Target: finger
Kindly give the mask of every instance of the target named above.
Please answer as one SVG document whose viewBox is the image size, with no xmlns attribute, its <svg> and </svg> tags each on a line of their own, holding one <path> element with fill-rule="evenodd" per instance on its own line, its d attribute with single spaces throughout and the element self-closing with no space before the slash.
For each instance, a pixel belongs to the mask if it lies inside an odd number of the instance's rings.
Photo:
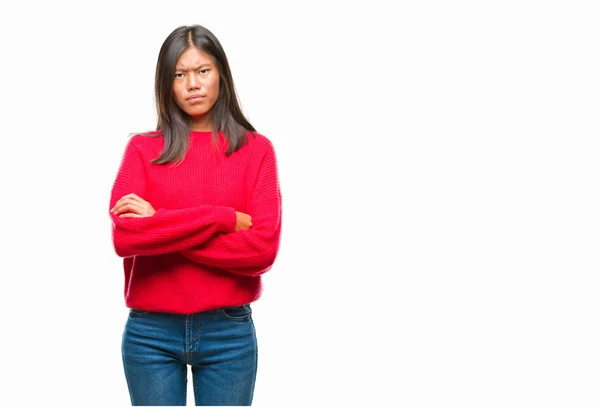
<svg viewBox="0 0 600 407">
<path fill-rule="evenodd" d="M 123 196 L 117 201 L 117 205 L 119 203 L 121 203 L 125 200 L 127 200 L 130 196 L 132 194 L 128 194 Z"/>
<path fill-rule="evenodd" d="M 128 194 L 126 197 L 131 200 L 135 201 L 139 201 L 141 198 L 135 194 L 131 193 L 132 194 Z"/>
<path fill-rule="evenodd" d="M 144 216 L 131 212 L 127 212 L 120 215 L 118 216 L 121 218 L 140 218 Z"/>
<path fill-rule="evenodd" d="M 111 208 L 110 212 L 115 212 L 115 210 L 122 206 L 124 202 L 124 198 L 120 198 L 120 199 L 116 201 L 115 205 Z"/>
<path fill-rule="evenodd" d="M 124 205 L 125 204 L 120 203 L 116 203 L 114 207 L 111 209 L 111 213 L 115 214 L 115 215 L 120 213 L 121 212 Z"/>
<path fill-rule="evenodd" d="M 113 213 L 120 208 L 124 207 L 127 205 L 135 205 L 139 206 L 140 204 L 145 203 L 145 201 L 141 202 L 133 199 L 134 198 L 128 197 L 123 197 L 114 206 L 112 211 Z"/>
<path fill-rule="evenodd" d="M 133 193 L 132 193 L 125 196 L 131 200 L 139 202 L 147 202 L 144 199 Z"/>
<path fill-rule="evenodd" d="M 123 212 L 123 208 L 133 208 L 131 207 L 127 207 L 127 205 L 134 205 L 136 213 L 140 214 L 144 214 L 144 207 L 146 210 L 152 206 L 148 201 L 141 198 L 135 194 L 131 193 L 120 198 L 115 205 L 110 211 L 111 213 L 116 214 Z"/>
<path fill-rule="evenodd" d="M 123 206 L 123 203 L 119 202 L 117 202 L 110 210 L 111 213 L 115 213 L 117 210 Z"/>
<path fill-rule="evenodd" d="M 121 214 L 125 212 L 132 212 L 137 214 L 141 214 L 142 213 L 142 209 L 135 203 L 125 203 L 117 208 L 113 213 L 113 214 L 117 215 Z"/>
<path fill-rule="evenodd" d="M 120 203 L 132 201 L 143 201 L 143 199 L 133 193 L 131 193 L 121 197 L 115 204 L 116 207 Z"/>
</svg>

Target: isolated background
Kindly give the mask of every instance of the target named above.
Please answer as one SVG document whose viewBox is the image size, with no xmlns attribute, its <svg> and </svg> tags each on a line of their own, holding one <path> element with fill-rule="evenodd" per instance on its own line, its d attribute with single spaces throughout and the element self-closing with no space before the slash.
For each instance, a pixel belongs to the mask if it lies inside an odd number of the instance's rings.
<svg viewBox="0 0 600 407">
<path fill-rule="evenodd" d="M 598 208 L 600 73 L 598 12 L 589 1 L 543 1 L 295 2 L 215 1 L 66 3 L 61 1 L 5 3 L 0 11 L 2 130 L 1 188 L 2 282 L 0 289 L 3 387 L 0 404 L 129 405 L 129 400 L 121 363 L 120 342 L 127 311 L 123 303 L 123 265 L 112 249 L 108 211 L 110 189 L 129 133 L 154 129 L 153 77 L 161 41 L 178 26 L 199 23 L 216 33 L 228 55 L 243 110 L 257 129 L 273 141 L 278 157 L 283 199 L 283 239 L 276 265 L 264 277 L 264 295 L 253 307 L 259 342 L 259 367 L 254 406 L 342 405 L 461 406 L 595 406 L 599 405 L 598 246 L 600 242 Z"/>
</svg>

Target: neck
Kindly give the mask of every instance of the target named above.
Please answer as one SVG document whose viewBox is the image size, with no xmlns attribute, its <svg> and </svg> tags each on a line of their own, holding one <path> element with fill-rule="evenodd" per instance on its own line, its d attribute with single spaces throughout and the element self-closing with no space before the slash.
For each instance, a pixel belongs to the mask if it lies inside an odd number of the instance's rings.
<svg viewBox="0 0 600 407">
<path fill-rule="evenodd" d="M 191 130 L 194 131 L 212 131 L 213 129 L 212 122 L 208 116 L 204 115 L 200 117 L 192 117 L 191 120 Z"/>
</svg>

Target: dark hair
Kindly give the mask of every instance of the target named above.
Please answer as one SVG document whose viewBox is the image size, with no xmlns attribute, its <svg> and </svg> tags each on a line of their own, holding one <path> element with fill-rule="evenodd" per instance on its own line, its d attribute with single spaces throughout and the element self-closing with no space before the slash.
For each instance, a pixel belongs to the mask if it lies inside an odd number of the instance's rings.
<svg viewBox="0 0 600 407">
<path fill-rule="evenodd" d="M 244 116 L 238 104 L 234 83 L 226 55 L 220 43 L 213 33 L 204 27 L 199 25 L 177 27 L 165 40 L 160 50 L 157 63 L 155 77 L 155 100 L 157 112 L 157 132 L 152 136 L 164 136 L 164 148 L 160 156 L 153 160 L 152 164 L 163 164 L 182 161 L 189 147 L 189 135 L 191 128 L 191 118 L 177 106 L 173 98 L 173 85 L 175 69 L 178 58 L 183 52 L 191 47 L 195 47 L 209 55 L 220 75 L 219 86 L 219 96 L 209 113 L 213 126 L 213 141 L 216 146 L 219 131 L 227 139 L 229 146 L 225 154 L 229 156 L 248 142 L 247 132 L 256 132 L 254 128 Z"/>
</svg>

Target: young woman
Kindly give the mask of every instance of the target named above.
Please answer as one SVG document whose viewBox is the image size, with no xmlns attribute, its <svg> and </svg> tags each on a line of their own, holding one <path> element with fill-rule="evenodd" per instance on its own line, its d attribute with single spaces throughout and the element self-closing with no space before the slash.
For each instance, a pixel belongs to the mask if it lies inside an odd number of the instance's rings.
<svg viewBox="0 0 600 407">
<path fill-rule="evenodd" d="M 129 313 L 122 339 L 123 364 L 132 405 L 186 405 L 187 364 L 192 366 L 195 405 L 251 405 L 257 369 L 257 345 L 250 304 L 261 296 L 261 275 L 271 268 L 278 253 L 281 224 L 281 198 L 274 147 L 268 138 L 258 133 L 243 115 L 237 101 L 233 79 L 226 56 L 218 39 L 206 28 L 195 25 L 179 27 L 166 38 L 159 53 L 155 79 L 155 92 L 158 120 L 156 132 L 135 135 L 128 141 L 111 193 L 110 214 L 113 224 L 113 241 L 116 254 L 123 258 L 125 277 L 124 297 Z"/>
</svg>

